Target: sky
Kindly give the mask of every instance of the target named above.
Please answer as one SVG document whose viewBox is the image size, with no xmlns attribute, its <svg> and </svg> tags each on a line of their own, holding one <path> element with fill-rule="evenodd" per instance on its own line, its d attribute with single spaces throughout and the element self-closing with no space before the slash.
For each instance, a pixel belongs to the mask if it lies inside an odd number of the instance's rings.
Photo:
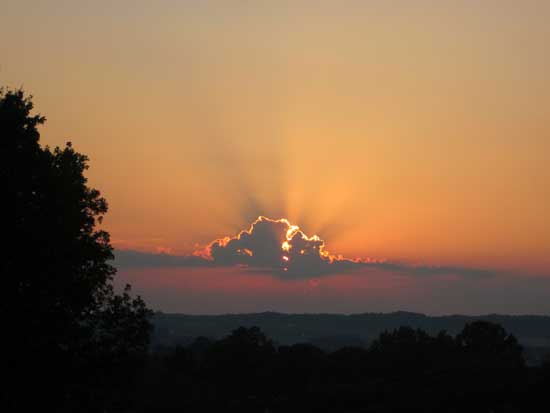
<svg viewBox="0 0 550 413">
<path fill-rule="evenodd" d="M 130 282 L 154 309 L 173 312 L 220 313 L 259 311 L 321 312 L 416 311 L 434 314 L 465 313 L 550 313 L 550 52 L 550 2 L 546 1 L 203 1 L 0 1 L 0 85 L 23 88 L 34 97 L 35 107 L 48 119 L 42 130 L 42 144 L 61 145 L 70 140 L 77 150 L 90 156 L 89 183 L 107 198 L 110 208 L 104 224 L 117 251 L 118 283 Z M 306 249 L 310 262 L 293 255 L 285 272 L 281 217 L 301 229 L 294 243 L 319 237 L 316 251 Z M 245 236 L 257 240 L 240 249 L 242 231 L 250 231 L 260 215 L 271 219 L 271 237 Z"/>
</svg>

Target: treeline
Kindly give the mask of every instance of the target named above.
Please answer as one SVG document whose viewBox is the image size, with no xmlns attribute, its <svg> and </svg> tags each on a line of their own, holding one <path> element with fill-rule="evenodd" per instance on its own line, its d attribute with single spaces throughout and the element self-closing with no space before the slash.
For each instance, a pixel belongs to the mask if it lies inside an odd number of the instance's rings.
<svg viewBox="0 0 550 413">
<path fill-rule="evenodd" d="M 526 368 L 518 341 L 500 325 L 484 321 L 477 321 L 466 325 L 458 335 L 452 336 L 443 331 L 433 336 L 422 330 L 406 327 L 384 332 L 368 347 L 347 347 L 328 353 L 310 344 L 277 345 L 256 327 L 235 329 L 229 336 L 216 341 L 201 337 L 188 346 L 180 346 L 151 354 L 143 371 L 132 407 L 137 411 L 199 411 L 203 410 L 236 411 L 355 411 L 368 412 L 413 411 L 527 411 L 545 401 L 550 377 L 550 365 Z"/>
<path fill-rule="evenodd" d="M 528 348 L 549 346 L 550 316 L 487 315 L 469 316 L 460 315 L 440 316 L 429 316 L 417 313 L 399 311 L 390 313 L 332 314 L 290 314 L 271 312 L 240 314 L 202 315 L 176 314 L 156 312 L 152 320 L 155 328 L 152 340 L 153 345 L 165 345 L 188 344 L 195 337 L 202 336 L 218 338 L 224 337 L 237 328 L 257 326 L 274 340 L 282 344 L 294 344 L 300 342 L 309 342 L 329 351 L 344 345 L 356 345 L 373 341 L 383 331 L 396 329 L 403 325 L 424 330 L 431 334 L 436 334 L 443 329 L 456 336 L 462 330 L 465 324 L 480 320 L 488 321 L 502 325 L 508 332 L 514 334 L 521 344 Z"/>
</svg>

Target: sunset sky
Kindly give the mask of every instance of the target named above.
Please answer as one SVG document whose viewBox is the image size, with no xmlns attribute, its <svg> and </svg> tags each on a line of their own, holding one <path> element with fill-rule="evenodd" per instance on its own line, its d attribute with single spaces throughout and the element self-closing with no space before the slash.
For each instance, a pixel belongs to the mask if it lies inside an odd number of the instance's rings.
<svg viewBox="0 0 550 413">
<path fill-rule="evenodd" d="M 170 312 L 217 313 L 258 311 L 319 312 L 419 311 L 434 314 L 463 313 L 550 313 L 550 1 L 198 1 L 3 1 L 0 16 L 0 85 L 25 88 L 47 121 L 42 130 L 42 144 L 61 145 L 70 140 L 77 150 L 90 156 L 89 183 L 102 191 L 111 206 L 103 225 L 111 234 L 113 245 L 125 255 L 119 262 L 118 283 L 130 282 L 153 308 Z M 223 259 L 212 255 L 211 242 L 249 229 L 258 216 L 287 219 L 308 237 L 318 234 L 328 255 L 284 273 L 265 260 L 243 261 L 239 252 L 224 250 Z M 264 237 L 249 244 L 267 249 Z"/>
</svg>

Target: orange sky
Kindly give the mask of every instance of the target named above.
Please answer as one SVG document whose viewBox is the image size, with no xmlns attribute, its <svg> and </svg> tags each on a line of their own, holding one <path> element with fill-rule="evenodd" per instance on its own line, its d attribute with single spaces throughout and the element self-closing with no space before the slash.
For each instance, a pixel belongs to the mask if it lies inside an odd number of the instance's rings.
<svg viewBox="0 0 550 413">
<path fill-rule="evenodd" d="M 42 142 L 55 146 L 69 140 L 91 159 L 90 183 L 101 190 L 111 205 L 105 224 L 118 248 L 186 254 L 218 237 L 236 234 L 260 214 L 275 218 L 286 217 L 309 233 L 320 234 L 330 251 L 350 257 L 375 257 L 419 263 L 499 268 L 522 273 L 549 274 L 550 264 L 550 118 L 550 1 L 359 1 L 283 2 L 162 1 L 79 2 L 75 1 L 9 2 L 0 15 L 0 83 L 32 92 L 36 106 L 49 119 L 42 130 Z"/>
</svg>

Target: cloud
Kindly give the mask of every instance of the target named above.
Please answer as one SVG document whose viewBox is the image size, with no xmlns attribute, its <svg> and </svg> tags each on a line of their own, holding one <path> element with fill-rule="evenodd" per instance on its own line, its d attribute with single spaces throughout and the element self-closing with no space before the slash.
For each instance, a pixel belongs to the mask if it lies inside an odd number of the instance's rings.
<svg viewBox="0 0 550 413">
<path fill-rule="evenodd" d="M 399 274 L 424 277 L 437 276 L 453 276 L 465 279 L 491 278 L 496 273 L 490 270 L 452 266 L 435 266 L 417 265 L 366 258 L 347 258 L 329 253 L 326 249 L 324 241 L 316 235 L 308 236 L 297 226 L 293 225 L 286 219 L 272 219 L 260 216 L 253 222 L 248 230 L 244 230 L 233 237 L 227 237 L 215 240 L 202 249 L 195 251 L 194 255 L 180 256 L 148 253 L 129 250 L 116 250 L 115 265 L 120 268 L 137 267 L 216 267 L 241 266 L 251 271 L 272 274 L 284 279 L 302 279 L 349 272 L 385 271 Z"/>
<path fill-rule="evenodd" d="M 200 254 L 218 265 L 231 265 L 240 264 L 257 270 L 271 272 L 284 277 L 295 278 L 305 278 L 345 271 L 357 265 L 353 260 L 332 256 L 326 251 L 324 241 L 315 235 L 309 237 L 297 226 L 290 224 L 288 220 L 282 219 L 274 220 L 261 216 L 254 221 L 249 229 L 242 231 L 236 236 L 216 240 L 209 244 Z"/>
<path fill-rule="evenodd" d="M 183 267 L 188 266 L 192 267 L 197 266 L 213 266 L 212 262 L 208 261 L 201 257 L 192 255 L 185 256 L 171 255 L 164 253 L 152 253 L 126 249 L 118 249 L 114 251 L 115 258 L 114 265 L 118 268 L 124 269 L 129 268 L 165 267 Z"/>
</svg>

